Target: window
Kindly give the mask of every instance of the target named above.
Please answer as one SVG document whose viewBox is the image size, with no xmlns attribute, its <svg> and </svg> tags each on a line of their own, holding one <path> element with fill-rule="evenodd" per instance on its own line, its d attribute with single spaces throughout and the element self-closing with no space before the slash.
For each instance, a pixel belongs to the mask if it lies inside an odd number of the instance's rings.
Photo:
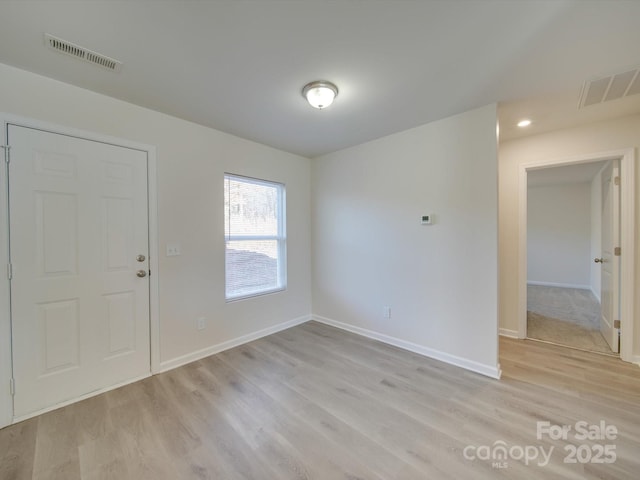
<svg viewBox="0 0 640 480">
<path fill-rule="evenodd" d="M 225 237 L 225 296 L 228 301 L 286 289 L 286 256 L 285 211 L 285 189 L 283 184 L 227 174 L 224 179 Z"/>
</svg>

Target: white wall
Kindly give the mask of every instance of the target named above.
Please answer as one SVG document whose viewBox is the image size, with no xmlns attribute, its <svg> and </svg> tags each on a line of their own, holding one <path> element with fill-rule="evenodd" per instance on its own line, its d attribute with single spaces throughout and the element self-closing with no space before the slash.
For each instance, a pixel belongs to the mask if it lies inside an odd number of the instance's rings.
<svg viewBox="0 0 640 480">
<path fill-rule="evenodd" d="M 11 67 L 0 64 L 0 111 L 157 146 L 159 229 L 160 256 L 159 261 L 160 301 L 160 354 L 163 365 L 168 367 L 192 358 L 215 346 L 284 322 L 308 319 L 311 311 L 310 242 L 310 160 L 201 126 Z M 285 292 L 230 303 L 225 302 L 224 283 L 223 173 L 228 172 L 282 182 L 287 186 L 288 288 Z M 180 243 L 182 256 L 165 257 L 166 243 Z M 207 328 L 201 331 L 196 330 L 196 319 L 202 316 L 207 318 Z"/>
<path fill-rule="evenodd" d="M 532 186 L 527 189 L 527 277 L 528 283 L 590 289 L 591 249 L 591 215 L 590 182 L 558 185 Z"/>
<path fill-rule="evenodd" d="M 635 148 L 636 168 L 635 217 L 636 233 L 640 219 L 640 169 L 637 165 L 638 151 L 640 144 L 640 114 L 607 121 L 518 139 L 501 143 L 499 151 L 499 196 L 500 294 L 500 328 L 514 332 L 518 330 L 518 260 L 519 256 L 518 233 L 518 205 L 519 171 L 520 165 L 551 159 L 559 159 L 629 148 Z M 634 355 L 640 356 L 640 294 L 635 298 L 634 323 Z M 635 264 L 635 284 L 640 286 L 640 261 Z M 640 258 L 640 242 L 636 242 L 635 258 Z"/>
<path fill-rule="evenodd" d="M 314 159 L 312 166 L 313 298 L 313 313 L 317 318 L 403 345 L 491 375 L 497 375 L 497 174 L 496 107 L 491 105 Z M 434 214 L 434 225 L 424 226 L 419 223 L 422 214 Z M 391 319 L 383 318 L 383 306 L 391 306 Z"/>
<path fill-rule="evenodd" d="M 590 289 L 595 296 L 600 302 L 601 278 L 601 266 L 592 260 L 601 256 L 601 242 L 602 234 L 601 230 L 602 210 L 602 168 L 595 176 L 591 182 L 590 187 L 590 207 L 591 229 L 590 235 L 591 237 L 590 262 Z"/>
</svg>

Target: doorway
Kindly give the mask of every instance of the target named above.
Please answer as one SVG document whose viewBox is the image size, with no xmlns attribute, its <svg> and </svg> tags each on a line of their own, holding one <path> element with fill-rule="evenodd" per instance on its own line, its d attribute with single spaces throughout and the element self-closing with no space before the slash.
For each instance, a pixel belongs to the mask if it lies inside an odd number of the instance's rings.
<svg viewBox="0 0 640 480">
<path fill-rule="evenodd" d="M 617 332 L 607 331 L 612 327 L 609 322 L 602 322 L 607 305 L 619 304 L 619 288 L 605 275 L 605 288 L 602 287 L 602 276 L 617 258 L 609 256 L 605 264 L 600 262 L 603 251 L 603 233 L 613 228 L 610 211 L 613 206 L 610 186 L 615 160 L 609 160 L 540 169 L 529 172 L 527 190 L 527 334 L 528 338 L 606 354 L 613 354 L 619 351 Z M 609 234 L 605 243 L 610 244 L 614 236 Z M 620 197 L 615 197 L 617 207 Z M 602 290 L 606 291 L 603 302 Z M 613 342 L 610 346 L 605 338 Z"/>
<path fill-rule="evenodd" d="M 576 336 L 573 327 L 584 327 L 592 338 L 583 338 L 583 343 L 570 346 L 614 354 L 619 344 L 620 358 L 632 362 L 634 277 L 634 151 L 630 149 L 565 159 L 549 160 L 520 166 L 519 300 L 519 338 L 536 338 L 566 345 Z M 612 240 L 617 248 L 604 263 L 608 267 L 615 264 L 620 268 L 608 277 L 619 285 L 619 295 L 611 296 L 611 281 L 603 287 L 602 280 L 608 275 L 602 269 L 605 250 L 603 246 L 602 223 L 593 222 L 593 212 L 603 209 L 606 181 L 614 182 L 618 176 L 619 210 L 614 216 L 618 224 L 619 239 Z M 577 200 L 580 196 L 584 200 L 581 207 L 574 206 L 563 214 L 557 205 L 561 198 Z M 549 238 L 553 239 L 564 234 L 562 248 L 550 248 Z M 570 173 L 574 179 L 576 170 L 583 173 L 582 182 L 566 182 Z M 560 320 L 566 322 L 549 326 L 547 319 Z M 562 224 L 562 228 L 556 229 L 549 227 L 554 222 Z M 555 338 L 543 338 L 550 329 Z M 576 235 L 581 229 L 583 233 L 581 242 Z M 620 173 L 612 173 L 618 164 Z M 622 334 L 618 345 L 618 328 Z"/>
<path fill-rule="evenodd" d="M 5 175 L 4 215 L 7 227 L 3 240 L 8 262 L 8 312 L 2 312 L 2 328 L 6 332 L 5 314 L 9 320 L 11 362 L 9 371 L 1 365 L 0 375 L 11 375 L 11 418 L 0 417 L 0 426 L 27 418 L 150 375 L 152 370 L 152 335 L 156 322 L 157 280 L 152 282 L 149 276 L 151 261 L 158 249 L 150 234 L 155 228 L 155 207 L 150 199 L 155 187 L 150 171 L 154 170 L 152 149 L 90 134 L 40 125 L 35 122 L 6 120 L 4 124 L 5 143 L 10 147 Z"/>
</svg>

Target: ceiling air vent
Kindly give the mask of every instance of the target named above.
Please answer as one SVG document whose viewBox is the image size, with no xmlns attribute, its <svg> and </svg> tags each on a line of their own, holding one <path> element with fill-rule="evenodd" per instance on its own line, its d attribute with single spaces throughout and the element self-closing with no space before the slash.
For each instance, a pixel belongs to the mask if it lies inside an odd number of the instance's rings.
<svg viewBox="0 0 640 480">
<path fill-rule="evenodd" d="M 626 97 L 640 93 L 640 67 L 636 67 L 623 72 L 614 74 L 604 77 L 596 78 L 586 81 L 583 85 L 580 97 L 579 108 L 585 107 L 610 101 Z"/>
<path fill-rule="evenodd" d="M 45 33 L 44 37 L 46 45 L 50 48 L 54 50 L 107 69 L 116 72 L 120 71 L 122 63 L 119 61 L 77 45 L 67 41 Z"/>
</svg>

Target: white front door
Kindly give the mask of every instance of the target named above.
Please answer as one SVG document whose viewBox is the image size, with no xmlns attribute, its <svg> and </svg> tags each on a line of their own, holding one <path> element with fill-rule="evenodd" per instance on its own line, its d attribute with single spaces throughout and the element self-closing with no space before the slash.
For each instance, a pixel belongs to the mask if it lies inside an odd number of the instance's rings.
<svg viewBox="0 0 640 480">
<path fill-rule="evenodd" d="M 11 155 L 9 178 L 10 198 L 10 255 L 12 267 L 11 294 L 11 315 L 15 388 L 14 418 L 19 418 L 92 392 L 147 375 L 150 371 L 147 164 L 146 152 L 10 124 L 7 132 Z"/>
<path fill-rule="evenodd" d="M 615 181 L 619 174 L 619 161 L 615 160 L 602 174 L 602 210 L 601 257 L 595 260 L 601 264 L 601 323 L 600 327 L 602 334 L 613 352 L 619 352 L 619 328 L 615 327 L 614 321 L 619 319 L 619 293 L 620 257 L 615 255 L 614 248 L 620 245 L 620 204 L 619 187 Z"/>
</svg>

